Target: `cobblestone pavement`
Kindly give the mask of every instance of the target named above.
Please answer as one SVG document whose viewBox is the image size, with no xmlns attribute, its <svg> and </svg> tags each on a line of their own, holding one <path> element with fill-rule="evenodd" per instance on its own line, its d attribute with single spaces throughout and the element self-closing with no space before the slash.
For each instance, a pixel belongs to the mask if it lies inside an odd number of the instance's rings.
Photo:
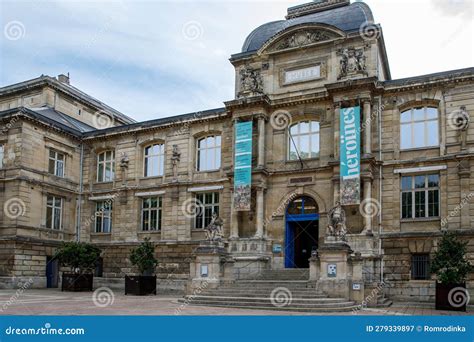
<svg viewBox="0 0 474 342">
<path fill-rule="evenodd" d="M 329 315 L 325 313 L 300 313 L 280 311 L 224 308 L 205 307 L 189 305 L 184 306 L 176 301 L 179 297 L 162 295 L 141 297 L 137 296 L 125 296 L 122 291 L 114 290 L 113 295 L 104 293 L 94 298 L 93 293 L 84 293 L 62 292 L 56 289 L 48 289 L 40 290 L 32 289 L 21 292 L 14 290 L 0 290 L 0 315 L 177 315 L 304 315 Z M 365 309 L 356 312 L 332 313 L 330 315 L 474 315 L 474 308 L 470 308 L 467 313 L 436 311 L 431 307 L 422 307 L 418 304 L 412 303 L 395 303 L 392 307 L 384 309 Z"/>
</svg>

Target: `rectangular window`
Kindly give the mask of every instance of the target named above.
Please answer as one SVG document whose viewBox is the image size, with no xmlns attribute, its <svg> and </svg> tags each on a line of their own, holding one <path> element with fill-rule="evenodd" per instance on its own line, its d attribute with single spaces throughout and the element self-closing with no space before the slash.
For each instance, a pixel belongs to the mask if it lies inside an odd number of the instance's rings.
<svg viewBox="0 0 474 342">
<path fill-rule="evenodd" d="M 195 228 L 200 229 L 205 228 L 211 221 L 213 213 L 219 216 L 219 193 L 215 192 L 208 193 L 202 193 L 196 194 L 195 217 Z"/>
<path fill-rule="evenodd" d="M 110 233 L 112 226 L 112 201 L 102 201 L 96 203 L 95 220 L 95 233 Z"/>
<path fill-rule="evenodd" d="M 210 136 L 198 140 L 197 145 L 197 171 L 207 171 L 218 170 L 221 165 L 221 136 Z"/>
<path fill-rule="evenodd" d="M 114 180 L 115 166 L 115 151 L 106 151 L 98 154 L 97 165 L 97 182 L 109 182 Z"/>
<path fill-rule="evenodd" d="M 414 280 L 428 280 L 430 279 L 429 268 L 429 254 L 414 254 L 412 255 L 411 264 L 411 279 Z"/>
<path fill-rule="evenodd" d="M 52 229 L 57 230 L 61 230 L 62 220 L 62 204 L 63 202 L 61 197 L 53 196 L 47 196 L 46 220 L 46 227 Z"/>
<path fill-rule="evenodd" d="M 150 197 L 142 199 L 142 231 L 161 231 L 162 219 L 162 197 Z"/>
<path fill-rule="evenodd" d="M 49 173 L 59 177 L 64 177 L 64 166 L 65 158 L 64 154 L 58 152 L 50 149 L 49 154 L 49 162 L 48 171 Z"/>
<path fill-rule="evenodd" d="M 435 174 L 430 175 L 404 176 L 401 180 L 401 218 L 404 219 L 439 217 L 439 175 Z"/>
<path fill-rule="evenodd" d="M 431 107 L 421 107 L 417 108 L 412 108 L 401 113 L 400 120 L 400 149 L 408 149 L 430 147 L 434 147 L 439 145 L 438 111 L 437 108 Z"/>
<path fill-rule="evenodd" d="M 156 144 L 146 147 L 144 150 L 144 177 L 162 176 L 164 168 L 164 144 Z"/>
</svg>

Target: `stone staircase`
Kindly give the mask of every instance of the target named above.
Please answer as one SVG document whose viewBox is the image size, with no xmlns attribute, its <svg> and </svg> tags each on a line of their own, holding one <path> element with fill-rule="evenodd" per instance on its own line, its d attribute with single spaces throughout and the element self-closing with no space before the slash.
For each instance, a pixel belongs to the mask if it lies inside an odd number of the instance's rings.
<svg viewBox="0 0 474 342">
<path fill-rule="evenodd" d="M 354 302 L 343 298 L 330 298 L 325 294 L 313 288 L 308 287 L 308 270 L 292 270 L 265 271 L 252 279 L 238 280 L 231 284 L 222 285 L 216 289 L 207 289 L 201 292 L 186 296 L 178 302 L 194 305 L 217 307 L 286 311 L 303 312 L 337 312 L 350 311 L 357 307 Z"/>
</svg>

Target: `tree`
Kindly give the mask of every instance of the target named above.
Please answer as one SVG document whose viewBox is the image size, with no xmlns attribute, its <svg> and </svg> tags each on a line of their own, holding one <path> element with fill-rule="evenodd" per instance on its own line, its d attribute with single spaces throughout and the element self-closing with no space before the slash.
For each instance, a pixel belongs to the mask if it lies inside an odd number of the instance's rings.
<svg viewBox="0 0 474 342">
<path fill-rule="evenodd" d="M 82 242 L 63 242 L 59 249 L 55 252 L 55 258 L 57 258 L 60 264 L 67 267 L 70 267 L 72 272 L 76 274 L 81 274 L 85 273 L 90 272 L 95 269 L 98 259 L 100 256 L 101 250 L 97 247 L 91 244 Z"/>
<path fill-rule="evenodd" d="M 138 247 L 131 249 L 130 260 L 133 266 L 137 266 L 139 270 L 141 275 L 148 271 L 154 271 L 158 262 L 154 255 L 154 245 L 150 242 L 150 238 L 145 238 L 145 241 L 141 243 Z"/>
<path fill-rule="evenodd" d="M 443 284 L 458 284 L 463 283 L 466 281 L 468 273 L 472 271 L 472 266 L 466 257 L 467 246 L 467 242 L 463 242 L 457 239 L 456 235 L 451 232 L 445 232 L 441 240 L 440 241 L 438 250 L 435 255 L 431 265 L 431 272 L 436 274 L 439 282 Z"/>
</svg>

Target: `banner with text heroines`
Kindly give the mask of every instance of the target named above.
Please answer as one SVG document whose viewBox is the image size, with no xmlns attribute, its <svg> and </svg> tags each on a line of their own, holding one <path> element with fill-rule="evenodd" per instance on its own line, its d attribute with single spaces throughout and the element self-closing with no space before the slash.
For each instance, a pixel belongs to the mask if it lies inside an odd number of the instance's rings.
<svg viewBox="0 0 474 342">
<path fill-rule="evenodd" d="M 234 149 L 235 153 L 234 164 L 234 209 L 238 211 L 250 211 L 251 195 L 251 182 L 252 148 L 252 121 L 247 122 L 238 122 L 235 126 L 235 144 Z"/>
<path fill-rule="evenodd" d="M 341 205 L 355 205 L 360 203 L 360 117 L 360 106 L 343 108 L 340 115 L 340 199 Z"/>
</svg>

